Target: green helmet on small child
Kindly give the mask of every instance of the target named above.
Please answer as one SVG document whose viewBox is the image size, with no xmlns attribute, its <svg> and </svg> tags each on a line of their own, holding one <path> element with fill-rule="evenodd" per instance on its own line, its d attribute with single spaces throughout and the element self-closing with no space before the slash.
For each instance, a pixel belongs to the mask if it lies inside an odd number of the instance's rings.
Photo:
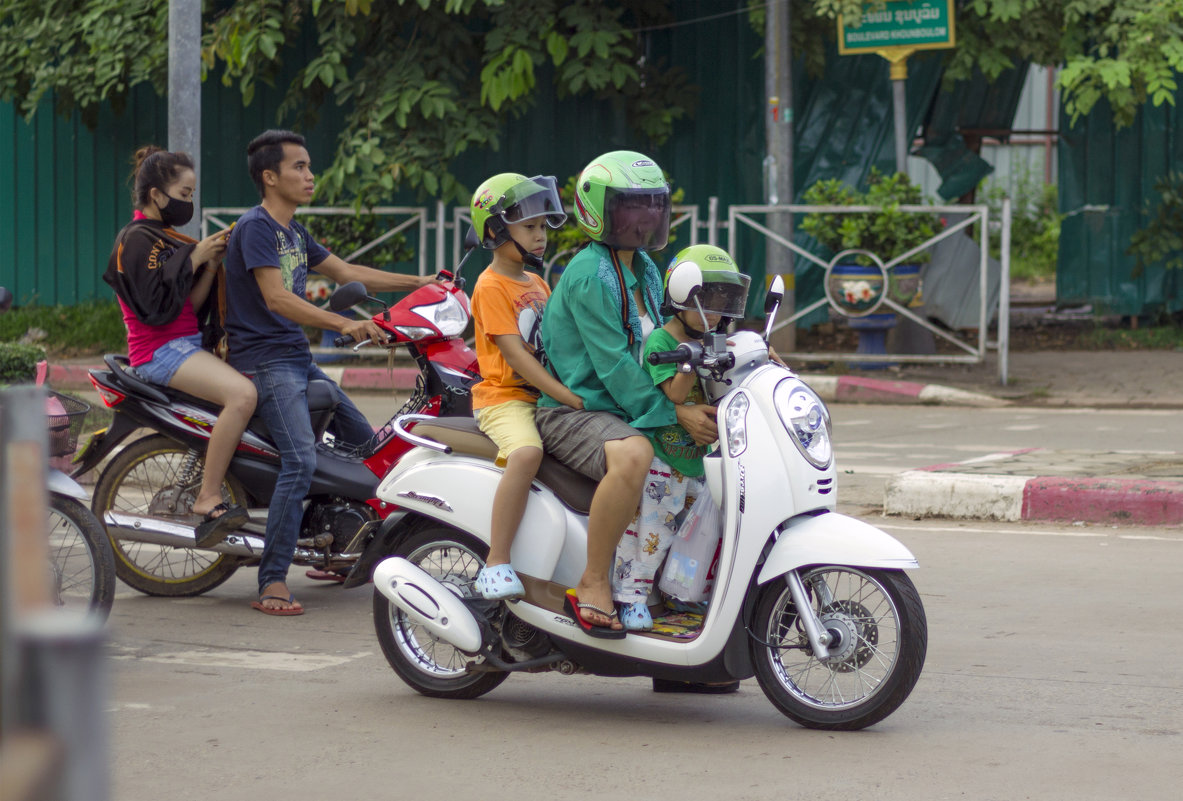
<svg viewBox="0 0 1183 801">
<path fill-rule="evenodd" d="M 614 249 L 627 250 L 661 250 L 668 242 L 671 205 L 669 187 L 659 166 L 643 154 L 632 151 L 615 151 L 600 156 L 587 165 L 579 176 L 574 204 L 576 221 L 580 229 L 593 240 Z"/>
<path fill-rule="evenodd" d="M 681 250 L 672 260 L 664 278 L 665 295 L 662 312 L 673 315 L 679 310 L 697 312 L 696 300 L 706 314 L 717 314 L 724 318 L 721 322 L 723 326 L 731 319 L 741 319 L 745 313 L 750 277 L 742 273 L 729 253 L 721 248 L 700 243 Z M 685 263 L 696 265 L 702 276 L 700 288 L 684 303 L 673 302 L 669 293 L 670 276 L 676 268 Z M 690 319 L 697 324 L 698 320 L 696 314 Z"/>
<path fill-rule="evenodd" d="M 470 206 L 472 224 L 484 248 L 494 249 L 511 240 L 508 231 L 508 225 L 543 216 L 547 225 L 554 229 L 560 228 L 566 221 L 554 176 L 536 176 L 531 178 L 515 173 L 503 173 L 491 177 L 481 184 L 474 193 Z"/>
</svg>

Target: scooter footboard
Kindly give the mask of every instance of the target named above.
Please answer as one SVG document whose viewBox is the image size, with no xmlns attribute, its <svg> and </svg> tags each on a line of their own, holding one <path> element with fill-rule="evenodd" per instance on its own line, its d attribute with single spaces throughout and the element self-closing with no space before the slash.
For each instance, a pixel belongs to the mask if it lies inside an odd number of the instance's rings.
<svg viewBox="0 0 1183 801">
<path fill-rule="evenodd" d="M 852 517 L 834 512 L 827 512 L 822 514 L 802 516 L 789 520 L 784 526 L 757 578 L 757 584 L 763 584 L 800 567 L 819 564 L 888 569 L 910 569 L 919 567 L 916 558 L 904 545 L 887 533 L 869 524 Z"/>
</svg>

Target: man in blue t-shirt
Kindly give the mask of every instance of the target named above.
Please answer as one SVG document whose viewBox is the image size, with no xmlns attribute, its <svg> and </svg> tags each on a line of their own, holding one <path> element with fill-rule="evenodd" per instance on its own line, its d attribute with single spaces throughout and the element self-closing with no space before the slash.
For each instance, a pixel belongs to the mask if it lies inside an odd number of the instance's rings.
<svg viewBox="0 0 1183 801">
<path fill-rule="evenodd" d="M 314 181 L 304 137 L 289 131 L 272 130 L 259 135 L 247 146 L 248 169 L 263 201 L 238 219 L 225 254 L 227 311 L 224 326 L 228 336 L 230 364 L 253 379 L 258 393 L 257 412 L 268 426 L 282 459 L 269 510 L 264 549 L 259 567 L 259 599 L 251 606 L 269 615 L 295 615 L 304 613 L 285 583 L 299 535 L 303 505 L 316 464 L 316 444 L 307 405 L 307 386 L 311 379 L 330 380 L 314 362 L 303 326 L 334 330 L 358 340 L 386 341 L 380 329 L 369 319 L 353 320 L 322 309 L 305 300 L 305 281 L 310 268 L 338 283 L 361 280 L 371 292 L 412 290 L 431 282 L 434 278 L 395 274 L 346 262 L 321 247 L 293 217 L 298 207 L 313 196 Z M 363 415 L 342 392 L 330 430 L 340 443 L 361 445 L 374 433 Z"/>
</svg>

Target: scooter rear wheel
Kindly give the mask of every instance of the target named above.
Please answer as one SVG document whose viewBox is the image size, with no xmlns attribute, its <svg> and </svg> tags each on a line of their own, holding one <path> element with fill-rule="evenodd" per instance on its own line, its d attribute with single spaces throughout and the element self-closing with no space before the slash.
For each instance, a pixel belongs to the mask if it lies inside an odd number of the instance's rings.
<svg viewBox="0 0 1183 801">
<path fill-rule="evenodd" d="M 814 611 L 832 637 L 831 656 L 819 661 L 810 646 L 786 582 L 777 579 L 763 586 L 751 627 L 751 653 L 757 678 L 768 699 L 787 716 L 805 727 L 828 730 L 857 730 L 876 724 L 897 709 L 909 695 L 921 673 L 927 648 L 927 623 L 917 589 L 903 571 L 859 569 L 832 565 L 801 570 L 801 579 Z"/>
<path fill-rule="evenodd" d="M 504 672 L 468 672 L 465 665 L 473 659 L 414 624 L 375 589 L 373 601 L 374 623 L 379 643 L 390 665 L 403 681 L 421 694 L 431 697 L 458 699 L 473 699 L 490 692 L 509 676 Z M 438 524 L 434 524 L 410 536 L 392 555 L 404 557 L 465 598 L 480 598 L 474 582 L 488 552 L 486 545 L 469 534 Z"/>
<path fill-rule="evenodd" d="M 167 437 L 155 435 L 134 442 L 115 457 L 100 476 L 93 494 L 92 509 L 101 522 L 110 510 L 146 516 L 157 514 L 167 496 L 172 514 L 187 514 L 200 486 L 202 459 L 187 482 L 182 484 L 179 479 L 189 450 Z M 240 558 L 205 550 L 171 547 L 111 538 L 115 561 L 115 572 L 119 579 L 136 590 L 152 596 L 179 597 L 199 595 L 225 582 L 239 568 Z M 221 487 L 225 503 L 247 506 L 245 489 L 228 475 Z"/>
</svg>

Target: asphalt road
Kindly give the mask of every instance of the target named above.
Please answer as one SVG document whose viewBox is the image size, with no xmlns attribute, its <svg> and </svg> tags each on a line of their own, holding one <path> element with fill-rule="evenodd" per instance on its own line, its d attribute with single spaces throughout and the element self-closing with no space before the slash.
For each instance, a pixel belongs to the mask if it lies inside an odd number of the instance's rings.
<svg viewBox="0 0 1183 801">
<path fill-rule="evenodd" d="M 758 799 L 772 796 L 895 799 L 1174 799 L 1183 725 L 1183 644 L 1177 630 L 1183 533 L 1175 530 L 1062 527 L 884 519 L 874 512 L 874 488 L 886 472 L 1016 447 L 1079 441 L 1082 424 L 1135 450 L 1162 441 L 1179 424 L 1140 413 L 991 412 L 910 407 L 834 407 L 844 510 L 857 512 L 902 540 L 918 556 L 922 568 L 913 574 L 929 617 L 930 641 L 925 672 L 911 697 L 894 715 L 866 732 L 834 735 L 801 729 L 775 710 L 752 679 L 733 697 L 656 695 L 647 680 L 519 674 L 477 701 L 451 702 L 422 698 L 401 683 L 385 663 L 372 631 L 369 588 L 343 591 L 293 575 L 292 587 L 309 612 L 297 618 L 268 618 L 248 608 L 255 587 L 252 569 L 198 599 L 156 599 L 121 588 L 110 623 L 112 798 L 130 801 L 420 797 Z M 382 421 L 392 404 L 376 400 Z"/>
<path fill-rule="evenodd" d="M 283 798 L 287 799 L 500 796 L 518 799 L 595 798 L 763 799 L 771 796 L 897 799 L 1177 799 L 1177 763 L 1183 730 L 1183 642 L 1176 632 L 1183 533 L 889 522 L 884 526 L 914 550 L 923 566 L 914 575 L 929 617 L 930 643 L 925 671 L 912 696 L 893 716 L 864 733 L 832 734 L 803 730 L 776 711 L 751 679 L 732 697 L 654 695 L 646 680 L 543 674 L 514 676 L 480 701 L 452 702 L 422 698 L 401 683 L 385 663 L 372 632 L 369 589 L 344 590 L 295 577 L 292 587 L 309 611 L 299 618 L 268 618 L 248 608 L 255 575 L 247 570 L 202 598 L 158 599 L 121 592 L 110 621 L 113 798 L 131 801 Z"/>
</svg>

